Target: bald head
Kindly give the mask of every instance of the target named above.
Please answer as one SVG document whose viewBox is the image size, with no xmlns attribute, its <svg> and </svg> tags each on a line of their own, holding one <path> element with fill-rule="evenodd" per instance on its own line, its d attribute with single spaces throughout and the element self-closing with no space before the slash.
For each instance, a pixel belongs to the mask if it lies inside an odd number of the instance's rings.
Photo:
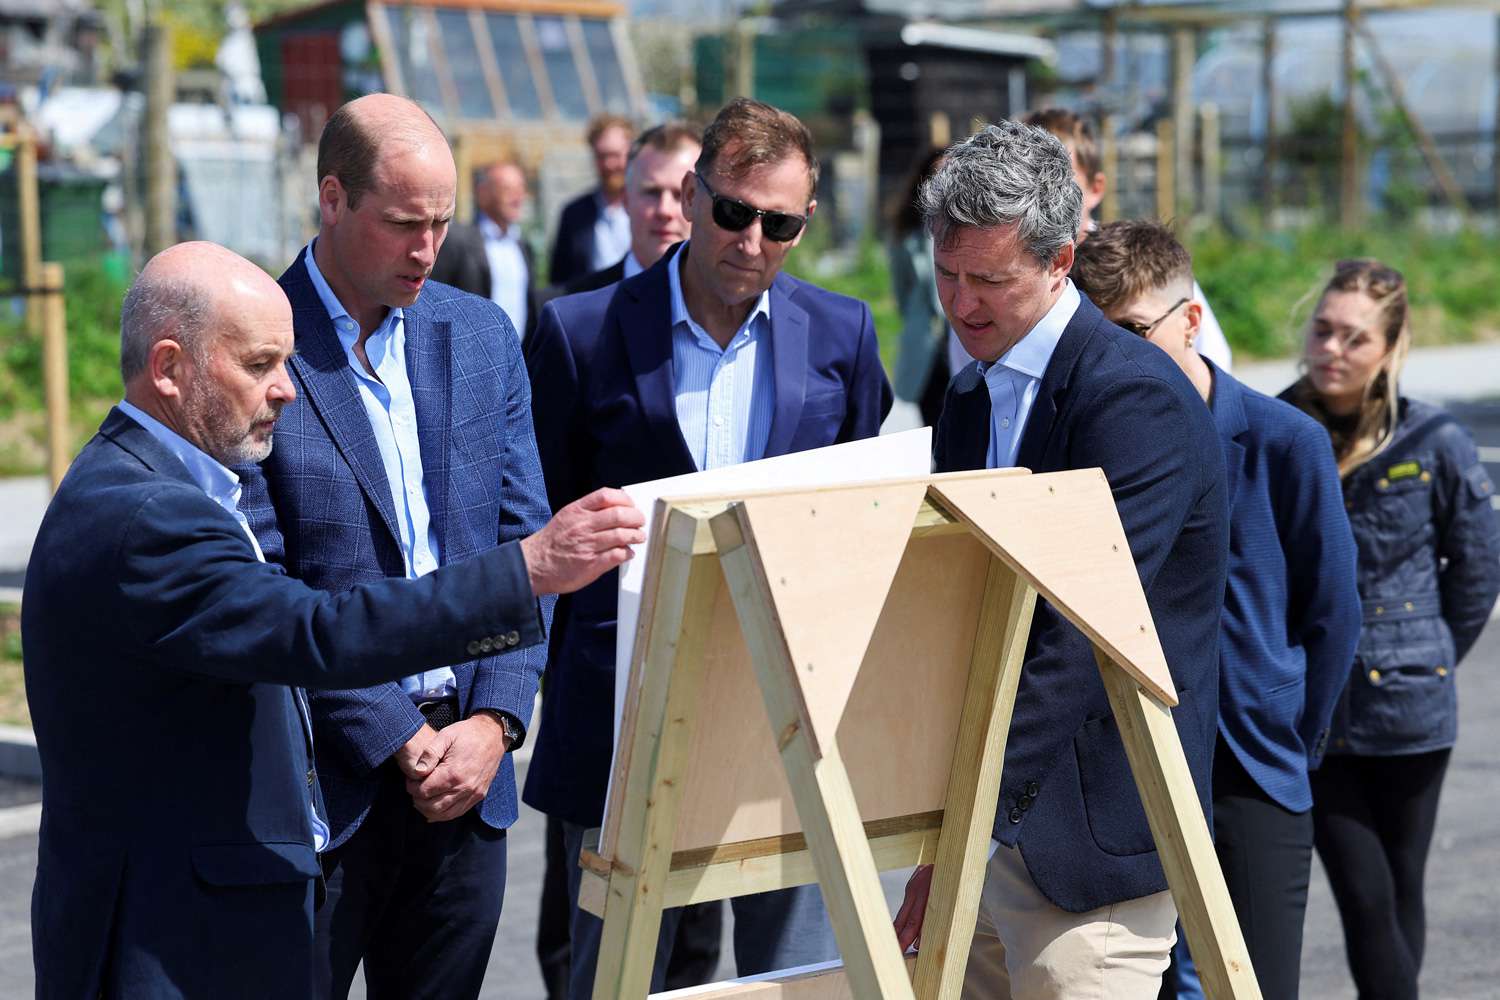
<svg viewBox="0 0 1500 1000">
<path fill-rule="evenodd" d="M 225 248 L 206 242 L 189 242 L 164 250 L 149 261 L 125 297 L 121 321 L 121 368 L 127 399 L 227 466 L 262 459 L 269 453 L 272 428 L 282 406 L 296 397 L 283 366 L 293 347 L 291 305 L 275 280 L 254 264 Z"/>
<path fill-rule="evenodd" d="M 416 150 L 441 148 L 451 162 L 446 138 L 435 122 L 419 104 L 407 98 L 386 93 L 376 93 L 357 98 L 341 106 L 326 123 L 319 141 L 317 172 L 320 184 L 329 176 L 339 180 L 351 207 L 357 207 L 359 201 L 375 183 L 374 172 L 382 156 L 394 147 Z"/>
<path fill-rule="evenodd" d="M 528 195 L 526 177 L 520 166 L 512 162 L 499 162 L 486 168 L 481 175 L 475 194 L 477 207 L 505 231 L 520 222 L 525 212 Z"/>
</svg>

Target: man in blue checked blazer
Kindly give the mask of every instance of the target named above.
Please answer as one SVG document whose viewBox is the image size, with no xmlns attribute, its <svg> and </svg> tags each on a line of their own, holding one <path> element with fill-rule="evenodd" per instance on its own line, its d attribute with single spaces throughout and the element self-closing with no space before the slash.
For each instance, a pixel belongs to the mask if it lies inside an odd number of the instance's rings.
<svg viewBox="0 0 1500 1000">
<path fill-rule="evenodd" d="M 320 234 L 279 279 L 293 307 L 298 353 L 289 366 L 303 400 L 285 413 L 257 501 L 256 529 L 276 518 L 284 538 L 262 538 L 293 575 L 335 592 L 365 580 L 415 575 L 535 531 L 550 515 L 531 428 L 529 386 L 515 330 L 494 303 L 426 280 L 453 209 L 455 169 L 446 141 L 418 105 L 390 95 L 372 95 L 344 105 L 326 125 L 319 145 Z M 474 663 L 428 670 L 388 684 L 313 698 L 314 736 L 333 838 L 322 859 L 329 895 L 316 921 L 320 996 L 345 997 L 361 960 L 370 997 L 473 997 L 479 994 L 500 913 L 505 879 L 505 830 L 518 816 L 512 753 L 524 740 L 546 652 L 495 648 Z M 425 778 L 411 768 L 426 750 L 441 761 Z"/>
<path fill-rule="evenodd" d="M 1325 752 L 1331 716 L 1354 659 L 1363 617 L 1356 576 L 1357 551 L 1344 506 L 1339 473 L 1323 428 L 1295 407 L 1251 390 L 1198 354 L 1201 311 L 1194 299 L 1191 257 L 1167 228 L 1155 221 L 1133 220 L 1103 225 L 1079 250 L 1071 276 L 1113 321 L 1157 346 L 1176 362 L 1209 405 L 1225 454 L 1230 503 L 1231 550 L 1222 627 L 1218 737 L 1212 776 L 1214 842 L 1262 994 L 1296 1000 L 1299 987 L 1302 933 L 1314 840 L 1310 772 Z M 1183 942 L 1178 940 L 1176 996 L 1202 997 Z"/>
<path fill-rule="evenodd" d="M 779 273 L 814 208 L 816 164 L 807 130 L 795 117 L 759 102 L 738 100 L 725 107 L 706 131 L 696 169 L 682 179 L 684 213 L 692 220 L 692 235 L 649 269 L 617 285 L 549 302 L 528 351 L 534 415 L 549 495 L 554 508 L 605 484 L 619 486 L 874 436 L 892 403 L 868 306 Z M 602 922 L 578 908 L 578 852 L 586 829 L 600 825 L 612 751 L 617 582 L 611 575 L 559 606 L 552 638 L 544 720 L 524 793 L 527 803 L 565 822 L 573 909 L 570 997 L 590 998 Z M 816 886 L 734 899 L 736 969 L 743 975 L 834 958 L 837 951 Z M 654 988 L 659 990 L 678 911 L 666 912 L 658 946 Z"/>
</svg>

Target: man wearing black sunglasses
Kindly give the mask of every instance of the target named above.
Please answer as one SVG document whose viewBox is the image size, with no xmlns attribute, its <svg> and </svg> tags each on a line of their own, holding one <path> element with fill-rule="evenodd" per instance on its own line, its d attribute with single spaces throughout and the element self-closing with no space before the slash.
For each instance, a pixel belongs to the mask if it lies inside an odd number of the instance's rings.
<svg viewBox="0 0 1500 1000">
<path fill-rule="evenodd" d="M 762 103 L 743 99 L 726 105 L 706 130 L 696 168 L 681 177 L 683 212 L 692 222 L 691 240 L 677 245 L 647 270 L 614 286 L 554 300 L 544 308 L 528 361 L 533 387 L 533 415 L 550 499 L 559 506 L 589 491 L 591 483 L 621 486 L 874 436 L 891 405 L 892 394 L 881 365 L 870 309 L 861 302 L 822 290 L 780 272 L 814 214 L 817 165 L 808 131 L 796 117 Z M 564 821 L 570 857 L 576 858 L 585 831 L 601 822 L 612 747 L 615 652 L 616 581 L 612 576 L 560 608 L 550 647 L 547 698 L 524 798 L 532 806 Z M 812 886 L 734 899 L 736 971 L 743 975 L 830 959 L 838 953 L 819 891 Z M 577 908 L 578 868 L 569 864 L 573 910 L 570 997 L 590 997 L 602 924 Z M 653 991 L 659 991 L 678 911 L 664 913 Z"/>
</svg>

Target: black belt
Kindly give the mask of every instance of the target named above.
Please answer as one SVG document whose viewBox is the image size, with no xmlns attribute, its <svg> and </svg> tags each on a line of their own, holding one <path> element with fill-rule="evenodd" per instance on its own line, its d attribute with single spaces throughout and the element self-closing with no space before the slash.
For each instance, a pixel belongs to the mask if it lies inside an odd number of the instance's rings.
<svg viewBox="0 0 1500 1000">
<path fill-rule="evenodd" d="M 432 729 L 439 731 L 454 723 L 459 721 L 459 709 L 457 697 L 444 699 L 422 701 L 417 704 L 417 708 Z"/>
</svg>

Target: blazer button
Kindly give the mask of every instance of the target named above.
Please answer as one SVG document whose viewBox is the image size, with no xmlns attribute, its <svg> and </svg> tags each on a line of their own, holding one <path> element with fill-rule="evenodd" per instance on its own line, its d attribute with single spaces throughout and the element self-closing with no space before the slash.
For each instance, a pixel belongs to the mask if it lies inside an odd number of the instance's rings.
<svg viewBox="0 0 1500 1000">
<path fill-rule="evenodd" d="M 481 650 L 481 644 L 477 641 L 470 641 L 466 647 L 467 653 L 471 656 L 476 656 L 480 654 Z"/>
<path fill-rule="evenodd" d="M 1449 670 L 1444 666 L 1437 666 L 1435 669 L 1436 674 L 1440 677 L 1447 677 Z"/>
<path fill-rule="evenodd" d="M 519 633 L 515 629 L 506 634 L 506 640 L 509 645 L 514 646 L 519 645 L 520 639 Z"/>
<path fill-rule="evenodd" d="M 1389 488 L 1389 480 L 1385 478 L 1380 478 L 1377 482 L 1378 489 L 1385 490 Z"/>
<path fill-rule="evenodd" d="M 1368 679 L 1374 684 L 1379 684 L 1381 677 L 1380 671 L 1377 669 L 1371 669 L 1368 673 Z"/>
<path fill-rule="evenodd" d="M 1033 803 L 1034 799 L 1028 796 L 1022 796 L 1017 803 L 1017 808 L 1023 812 L 1027 811 Z"/>
<path fill-rule="evenodd" d="M 1022 817 L 1022 811 L 1018 808 L 1012 808 L 1008 815 L 1009 822 L 1013 824 L 1020 824 Z"/>
<path fill-rule="evenodd" d="M 1384 606 L 1376 606 L 1375 611 L 1376 616 L 1382 616 L 1385 612 Z"/>
<path fill-rule="evenodd" d="M 489 653 L 493 651 L 495 647 L 493 640 L 488 637 L 486 637 L 479 641 L 479 647 L 482 653 Z"/>
<path fill-rule="evenodd" d="M 1039 793 L 1039 784 L 1034 781 L 1028 781 L 1025 785 L 1024 789 L 1026 796 L 1033 798 L 1037 797 Z"/>
<path fill-rule="evenodd" d="M 494 646 L 497 650 L 504 649 L 512 645 L 505 635 L 497 635 L 493 637 Z"/>
<path fill-rule="evenodd" d="M 1406 601 L 1404 604 L 1404 609 L 1409 612 L 1414 610 L 1414 603 L 1410 601 Z"/>
</svg>

